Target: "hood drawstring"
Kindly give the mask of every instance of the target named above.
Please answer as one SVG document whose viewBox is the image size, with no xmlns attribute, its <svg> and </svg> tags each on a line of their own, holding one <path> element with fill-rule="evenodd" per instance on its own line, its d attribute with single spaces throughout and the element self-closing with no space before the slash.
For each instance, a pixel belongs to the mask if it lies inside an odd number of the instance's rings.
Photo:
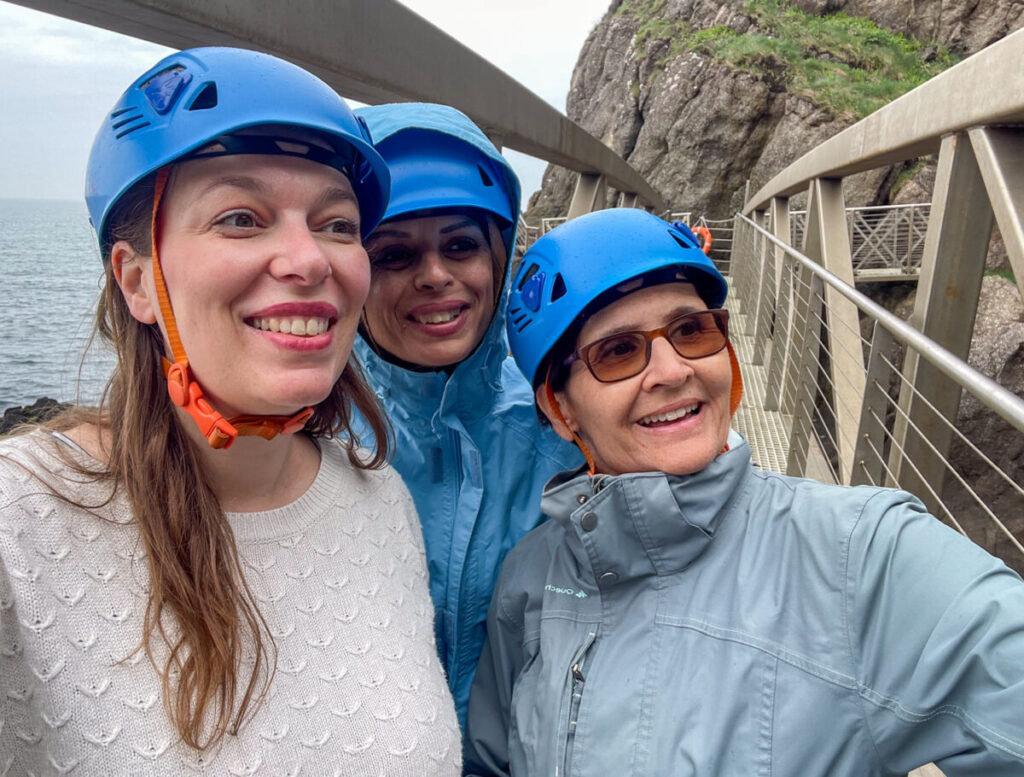
<svg viewBox="0 0 1024 777">
<path fill-rule="evenodd" d="M 269 440 L 280 434 L 290 434 L 300 431 L 314 414 L 313 407 L 307 407 L 291 416 L 274 416 L 240 415 L 227 420 L 209 404 L 201 387 L 194 379 L 177 327 L 163 275 L 157 249 L 157 233 L 159 208 L 169 176 L 169 169 L 165 167 L 157 172 L 151 224 L 153 275 L 158 301 L 173 359 L 162 358 L 163 369 L 167 382 L 168 395 L 173 403 L 183 409 L 193 420 L 213 449 L 230 448 L 237 436 L 259 436 Z"/>
</svg>

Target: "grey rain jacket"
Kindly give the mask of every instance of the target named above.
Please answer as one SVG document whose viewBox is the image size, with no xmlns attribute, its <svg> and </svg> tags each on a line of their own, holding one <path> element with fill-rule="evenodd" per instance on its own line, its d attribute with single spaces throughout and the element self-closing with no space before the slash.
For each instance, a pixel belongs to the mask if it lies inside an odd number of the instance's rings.
<svg viewBox="0 0 1024 777">
<path fill-rule="evenodd" d="M 488 637 L 470 700 L 466 773 L 561 777 L 698 775 L 702 777 L 865 777 L 900 774 L 932 760 L 950 777 L 1007 777 L 1024 775 L 1024 582 L 999 561 L 935 519 L 908 493 L 877 488 L 832 486 L 755 470 L 745 440 L 731 432 L 730 449 L 701 472 L 680 478 L 652 472 L 605 478 L 567 472 L 548 483 L 541 507 L 552 519 L 523 538 L 504 563 L 488 619 Z"/>
</svg>

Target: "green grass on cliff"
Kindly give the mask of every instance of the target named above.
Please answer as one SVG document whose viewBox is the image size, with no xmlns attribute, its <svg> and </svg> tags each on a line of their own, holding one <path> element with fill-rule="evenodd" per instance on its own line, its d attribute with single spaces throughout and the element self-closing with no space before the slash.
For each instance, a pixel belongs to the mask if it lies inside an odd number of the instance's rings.
<svg viewBox="0 0 1024 777">
<path fill-rule="evenodd" d="M 685 21 L 664 19 L 666 0 L 623 0 L 615 14 L 633 16 L 639 23 L 636 37 L 639 55 L 645 57 L 655 44 L 668 45 L 657 61 L 662 68 L 671 59 L 688 51 L 699 51 L 732 68 L 757 75 L 774 87 L 798 94 L 839 117 L 862 118 L 955 63 L 955 59 L 944 47 L 928 44 L 882 29 L 866 18 L 837 13 L 818 17 L 791 6 L 787 0 L 747 0 L 743 12 L 755 22 L 750 31 L 742 34 L 724 24 L 696 31 Z"/>
</svg>

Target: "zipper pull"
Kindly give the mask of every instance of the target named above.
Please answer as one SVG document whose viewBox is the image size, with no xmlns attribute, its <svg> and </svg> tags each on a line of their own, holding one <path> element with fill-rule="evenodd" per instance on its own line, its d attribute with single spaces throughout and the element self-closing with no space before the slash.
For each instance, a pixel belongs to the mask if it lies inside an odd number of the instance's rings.
<svg viewBox="0 0 1024 777">
<path fill-rule="evenodd" d="M 583 683 L 585 679 L 583 674 L 579 663 L 575 663 L 571 668 L 571 672 L 574 682 L 579 684 Z"/>
</svg>

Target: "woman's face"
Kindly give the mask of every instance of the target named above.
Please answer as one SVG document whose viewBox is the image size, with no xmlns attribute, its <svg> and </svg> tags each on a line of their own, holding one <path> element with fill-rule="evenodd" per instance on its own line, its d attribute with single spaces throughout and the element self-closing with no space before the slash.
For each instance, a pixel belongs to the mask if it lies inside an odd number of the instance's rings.
<svg viewBox="0 0 1024 777">
<path fill-rule="evenodd" d="M 729 403 L 732 374 L 728 350 L 698 359 L 681 358 L 665 338 L 656 338 L 651 344 L 651 358 L 645 369 L 633 377 L 608 384 L 597 381 L 582 361 L 573 362 L 565 390 L 555 393 L 564 417 L 592 452 L 598 472 L 613 475 L 629 472 L 660 471 L 679 475 L 697 472 L 707 466 L 725 447 L 730 421 Z M 641 289 L 621 298 L 589 317 L 576 342 L 578 348 L 610 335 L 625 331 L 657 329 L 683 313 L 708 309 L 691 284 L 678 282 Z M 555 419 L 555 429 L 566 439 L 572 439 L 568 431 Z M 543 408 L 543 386 L 537 394 Z"/>
<path fill-rule="evenodd" d="M 227 417 L 238 414 L 289 415 L 304 406 L 316 404 L 329 394 L 348 360 L 361 309 L 369 287 L 369 262 L 361 243 L 358 202 L 346 177 L 335 169 L 304 159 L 285 156 L 232 155 L 186 162 L 174 168 L 161 206 L 158 245 L 161 265 L 180 336 L 194 374 L 212 405 Z M 137 284 L 127 264 L 118 275 L 133 316 L 147 324 L 159 320 L 165 336 L 152 277 L 152 261 L 138 259 Z"/>
<path fill-rule="evenodd" d="M 443 367 L 460 363 L 477 347 L 487 329 L 495 310 L 495 272 L 493 256 L 481 227 L 474 219 L 464 215 L 452 214 L 386 222 L 379 227 L 366 242 L 372 268 L 371 287 L 365 310 L 365 322 L 374 344 L 403 361 L 426 367 Z"/>
</svg>

